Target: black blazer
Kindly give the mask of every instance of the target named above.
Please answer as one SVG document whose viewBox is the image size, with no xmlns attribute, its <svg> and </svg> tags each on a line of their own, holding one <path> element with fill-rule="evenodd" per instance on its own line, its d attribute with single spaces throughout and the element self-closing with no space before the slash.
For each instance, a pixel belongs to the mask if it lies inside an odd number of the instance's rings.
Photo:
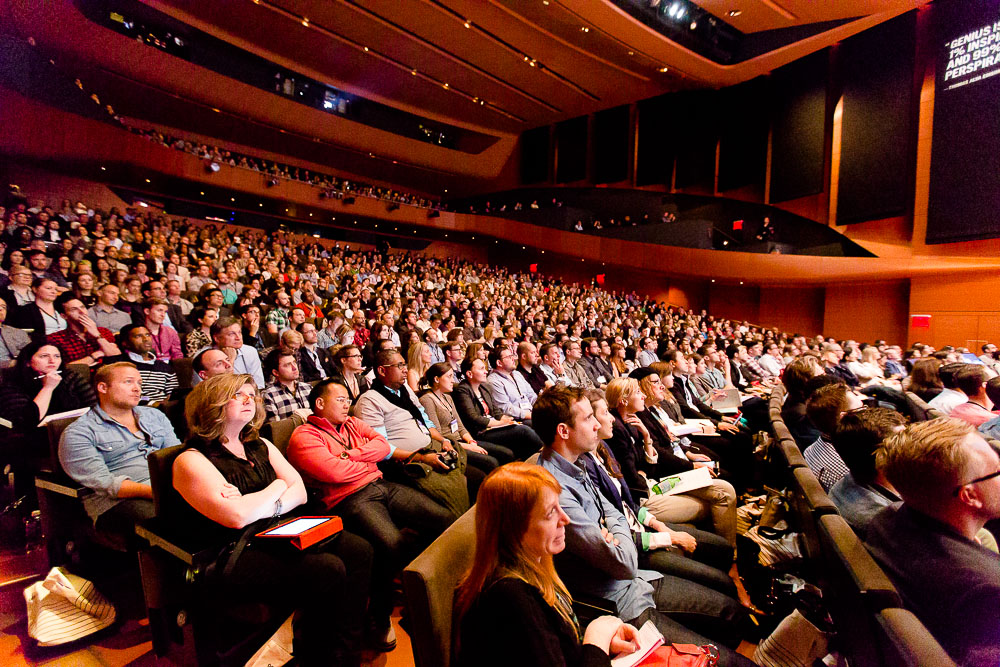
<svg viewBox="0 0 1000 667">
<path fill-rule="evenodd" d="M 17 328 L 24 329 L 30 329 L 33 331 L 29 335 L 33 342 L 44 342 L 46 339 L 44 318 L 40 310 L 36 304 L 33 302 L 17 307 L 13 312 L 8 324 Z"/>
<path fill-rule="evenodd" d="M 617 410 L 610 410 L 614 420 L 612 436 L 604 442 L 611 450 L 618 462 L 626 485 L 634 492 L 637 499 L 647 497 L 645 479 L 638 473 L 643 472 L 651 476 L 656 476 L 656 467 L 646 461 L 642 436 L 635 427 L 624 422 Z"/>
<path fill-rule="evenodd" d="M 315 364 L 308 352 L 307 352 L 304 347 L 299 349 L 298 359 L 301 372 L 301 379 L 306 382 L 310 382 L 322 379 L 322 374 Z M 332 377 L 335 373 L 335 367 L 329 354 L 328 350 L 321 348 L 317 346 L 315 351 L 321 365 L 327 377 Z"/>
<path fill-rule="evenodd" d="M 499 419 L 503 414 L 493 399 L 489 385 L 484 383 L 479 386 L 480 393 L 489 410 L 489 415 L 486 414 L 480 401 L 474 396 L 471 385 L 465 380 L 454 388 L 452 395 L 459 417 L 474 438 L 478 437 L 488 426 L 491 419 Z"/>
<path fill-rule="evenodd" d="M 722 414 L 718 412 L 697 398 L 697 392 L 693 387 L 689 386 L 689 390 L 692 395 L 693 401 L 688 401 L 682 386 L 682 378 L 675 375 L 674 384 L 671 388 L 671 392 L 679 405 L 684 418 L 709 419 L 717 424 L 722 418 Z M 691 382 L 685 377 L 683 381 Z"/>
<path fill-rule="evenodd" d="M 658 454 L 657 474 L 669 475 L 694 469 L 694 465 L 689 459 L 676 456 L 672 448 L 670 435 L 666 428 L 658 421 L 648 408 L 636 414 L 649 432 Z"/>
</svg>

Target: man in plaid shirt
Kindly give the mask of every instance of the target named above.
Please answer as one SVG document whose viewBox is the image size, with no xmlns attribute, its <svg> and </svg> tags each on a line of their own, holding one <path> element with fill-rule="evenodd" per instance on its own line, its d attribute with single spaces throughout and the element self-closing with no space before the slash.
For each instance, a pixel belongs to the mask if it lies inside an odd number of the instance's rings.
<svg viewBox="0 0 1000 667">
<path fill-rule="evenodd" d="M 308 408 L 309 404 L 308 399 L 311 389 L 310 385 L 299 380 L 300 374 L 295 355 L 290 351 L 279 347 L 270 353 L 264 363 L 264 372 L 270 383 L 262 392 L 267 421 L 279 420 L 291 416 L 295 410 Z"/>
<path fill-rule="evenodd" d="M 75 297 L 72 292 L 67 292 L 56 301 L 56 307 L 61 310 L 67 322 L 67 328 L 49 335 L 47 342 L 59 348 L 65 363 L 85 363 L 92 366 L 101 363 L 105 357 L 117 355 L 121 353 L 110 331 L 102 327 L 98 327 L 88 315 L 84 303 Z"/>
<path fill-rule="evenodd" d="M 268 331 L 272 336 L 276 336 L 289 327 L 289 310 L 291 306 L 291 301 L 287 292 L 283 289 L 279 289 L 274 293 L 273 298 L 277 305 L 267 314 L 265 322 Z"/>
</svg>

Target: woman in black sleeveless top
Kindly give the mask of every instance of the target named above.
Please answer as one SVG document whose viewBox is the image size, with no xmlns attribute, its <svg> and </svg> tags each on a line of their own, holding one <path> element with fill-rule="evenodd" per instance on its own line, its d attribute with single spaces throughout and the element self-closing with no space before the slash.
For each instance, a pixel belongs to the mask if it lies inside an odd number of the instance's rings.
<svg viewBox="0 0 1000 667">
<path fill-rule="evenodd" d="M 264 415 L 261 398 L 251 375 L 226 374 L 211 378 L 197 385 L 186 400 L 186 415 L 191 435 L 173 467 L 173 486 L 197 516 L 191 523 L 192 528 L 224 544 L 228 540 L 237 547 L 225 550 L 215 566 L 227 591 L 243 600 L 261 601 L 298 609 L 293 627 L 295 658 L 300 665 L 360 665 L 360 638 L 371 573 L 371 545 L 355 535 L 344 533 L 301 552 L 285 540 L 250 538 L 243 548 L 239 546 L 245 534 L 251 536 L 280 521 L 282 515 L 302 506 L 307 498 L 301 477 L 273 445 L 259 438 L 258 431 Z"/>
</svg>

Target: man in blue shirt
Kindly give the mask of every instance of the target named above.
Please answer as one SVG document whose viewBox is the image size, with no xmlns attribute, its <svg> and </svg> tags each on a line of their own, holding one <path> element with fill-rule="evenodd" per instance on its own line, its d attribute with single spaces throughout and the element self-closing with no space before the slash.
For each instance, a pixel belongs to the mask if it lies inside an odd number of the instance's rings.
<svg viewBox="0 0 1000 667">
<path fill-rule="evenodd" d="M 701 644 L 714 643 L 720 648 L 720 665 L 752 665 L 728 647 L 736 648 L 740 641 L 739 627 L 746 613 L 735 599 L 699 584 L 638 567 L 638 553 L 626 518 L 594 486 L 584 468 L 578 464 L 579 457 L 597 449 L 599 424 L 583 389 L 558 385 L 541 393 L 533 409 L 533 426 L 546 445 L 537 462 L 553 474 L 561 486 L 560 505 L 571 520 L 566 529 L 566 550 L 556 558 L 557 571 L 573 594 L 582 593 L 611 600 L 617 607 L 619 617 L 638 628 L 651 619 L 668 642 Z M 715 643 L 670 617 L 684 618 L 684 623 L 715 638 Z"/>
<path fill-rule="evenodd" d="M 64 470 L 72 479 L 95 492 L 84 497 L 84 506 L 98 530 L 132 537 L 136 522 L 153 517 L 154 513 L 147 458 L 151 451 L 180 444 L 168 419 L 159 409 L 138 406 L 142 393 L 142 379 L 134 364 L 125 361 L 102 366 L 95 374 L 94 382 L 99 404 L 66 428 L 59 443 L 59 460 Z"/>
</svg>

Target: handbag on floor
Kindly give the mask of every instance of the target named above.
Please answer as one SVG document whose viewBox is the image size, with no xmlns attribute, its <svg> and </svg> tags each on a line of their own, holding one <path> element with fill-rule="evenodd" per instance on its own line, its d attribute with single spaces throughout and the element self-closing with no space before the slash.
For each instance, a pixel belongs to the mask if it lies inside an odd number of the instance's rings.
<svg viewBox="0 0 1000 667">
<path fill-rule="evenodd" d="M 72 574 L 59 566 L 49 572 L 45 580 L 33 584 L 25 589 L 24 594 L 27 606 L 29 635 L 37 641 L 40 646 L 55 646 L 71 642 L 93 634 L 109 626 L 116 620 L 115 607 L 101 595 L 90 581 Z"/>
</svg>

